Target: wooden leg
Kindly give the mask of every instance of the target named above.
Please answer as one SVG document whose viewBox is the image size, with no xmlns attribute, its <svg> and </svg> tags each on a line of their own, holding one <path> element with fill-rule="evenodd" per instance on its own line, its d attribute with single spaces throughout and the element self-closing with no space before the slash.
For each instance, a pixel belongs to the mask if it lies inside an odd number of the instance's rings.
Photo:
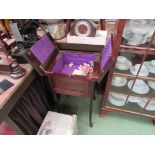
<svg viewBox="0 0 155 155">
<path fill-rule="evenodd" d="M 155 120 L 152 120 L 153 126 L 155 126 Z"/>
<path fill-rule="evenodd" d="M 89 123 L 90 127 L 93 127 L 92 118 L 93 104 L 94 95 L 95 93 L 94 94 L 95 90 L 95 84 L 93 81 L 91 84 L 91 89 L 90 100 L 89 113 Z"/>
<path fill-rule="evenodd" d="M 90 101 L 89 114 L 89 123 L 91 128 L 93 125 L 92 120 L 92 116 L 93 104 L 93 99 L 94 98 L 90 97 Z"/>
<path fill-rule="evenodd" d="M 100 117 L 104 117 L 107 112 L 104 110 L 103 109 L 100 113 Z"/>
<path fill-rule="evenodd" d="M 62 111 L 60 110 L 59 101 L 60 97 L 59 94 L 53 93 L 54 98 L 56 105 L 56 111 L 58 112 Z"/>
<path fill-rule="evenodd" d="M 93 99 L 96 100 L 95 89 L 94 92 Z"/>
<path fill-rule="evenodd" d="M 57 101 L 61 100 L 60 99 L 60 94 L 56 94 Z"/>
</svg>

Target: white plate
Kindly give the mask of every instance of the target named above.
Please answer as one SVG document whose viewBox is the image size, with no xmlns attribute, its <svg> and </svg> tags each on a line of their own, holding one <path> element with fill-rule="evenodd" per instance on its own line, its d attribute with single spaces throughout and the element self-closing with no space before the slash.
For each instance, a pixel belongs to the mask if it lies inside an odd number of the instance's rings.
<svg viewBox="0 0 155 155">
<path fill-rule="evenodd" d="M 145 65 L 142 65 L 141 69 L 139 73 L 139 76 L 148 76 L 149 75 L 149 71 L 147 69 Z M 134 75 L 137 75 L 138 71 L 140 67 L 140 64 L 136 64 L 136 65 L 130 68 L 130 72 Z"/>
<path fill-rule="evenodd" d="M 148 84 L 151 88 L 155 90 L 155 81 L 148 81 Z"/>
<path fill-rule="evenodd" d="M 149 88 L 147 84 L 142 80 L 136 80 L 136 81 L 133 87 L 132 91 L 138 94 L 147 94 L 149 92 Z M 133 82 L 133 80 L 130 80 L 128 83 L 128 88 L 131 89 Z"/>
<path fill-rule="evenodd" d="M 135 103 L 142 101 L 142 99 L 138 97 L 130 96 L 128 100 L 130 102 L 137 102 Z"/>
<path fill-rule="evenodd" d="M 151 61 L 145 61 L 144 64 L 146 66 L 150 73 L 155 74 L 155 66 L 152 66 Z"/>
<path fill-rule="evenodd" d="M 119 80 L 117 80 L 117 77 L 115 78 L 115 76 L 113 77 L 113 79 L 112 79 L 112 83 L 111 83 L 113 86 L 116 86 L 116 87 L 122 87 L 122 86 L 126 85 L 127 82 L 127 79 L 126 78 L 120 77 L 121 78 L 121 80 L 120 79 Z M 120 80 L 120 81 L 119 80 Z"/>
<path fill-rule="evenodd" d="M 146 99 L 142 99 L 138 102 L 136 103 L 142 108 L 144 108 L 146 105 L 148 100 Z"/>
<path fill-rule="evenodd" d="M 148 105 L 147 104 L 146 110 L 153 111 L 155 110 L 155 100 L 151 100 Z"/>
<path fill-rule="evenodd" d="M 147 106 L 146 105 L 147 104 L 147 101 L 149 101 L 145 99 L 143 100 L 142 101 L 137 103 L 140 107 L 144 108 L 146 106 L 146 107 L 146 110 L 151 111 L 155 111 L 155 100 L 151 100 Z"/>
<path fill-rule="evenodd" d="M 132 68 L 132 64 L 126 57 L 122 56 L 118 56 L 117 58 L 117 62 L 116 63 L 115 68 L 121 70 L 129 70 L 130 68 L 131 66 Z"/>
<path fill-rule="evenodd" d="M 124 106 L 127 96 L 119 94 L 110 93 L 109 96 L 109 98 L 108 99 L 111 104 L 118 106 Z"/>
</svg>

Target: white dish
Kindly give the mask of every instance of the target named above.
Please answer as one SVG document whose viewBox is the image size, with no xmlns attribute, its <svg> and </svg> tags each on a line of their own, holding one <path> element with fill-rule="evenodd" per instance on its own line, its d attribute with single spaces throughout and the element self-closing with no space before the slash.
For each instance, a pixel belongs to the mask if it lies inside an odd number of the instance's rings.
<svg viewBox="0 0 155 155">
<path fill-rule="evenodd" d="M 132 91 L 138 94 L 147 94 L 149 92 L 149 88 L 147 84 L 142 80 L 136 80 L 136 81 L 133 87 Z M 128 83 L 128 88 L 131 89 L 133 82 L 133 80 L 130 80 Z"/>
<path fill-rule="evenodd" d="M 155 100 L 151 100 L 148 105 L 147 104 L 146 110 L 153 111 L 155 110 Z"/>
<path fill-rule="evenodd" d="M 155 81 L 148 81 L 148 84 L 151 88 L 155 90 Z"/>
<path fill-rule="evenodd" d="M 142 99 L 138 97 L 130 96 L 128 100 L 130 102 L 137 102 L 135 103 L 140 102 L 142 101 Z"/>
<path fill-rule="evenodd" d="M 122 56 L 118 56 L 117 58 L 117 62 L 116 63 L 115 68 L 121 70 L 129 70 L 130 68 L 131 66 L 132 68 L 132 64 L 126 57 Z"/>
<path fill-rule="evenodd" d="M 146 105 L 147 104 L 148 100 L 144 99 L 142 101 L 137 103 L 139 106 L 143 108 L 146 106 L 146 107 L 145 109 L 149 111 L 155 111 L 155 100 L 152 100 L 148 103 L 147 107 Z"/>
<path fill-rule="evenodd" d="M 127 81 L 127 79 L 123 77 L 114 76 L 112 80 L 112 84 L 111 82 L 112 85 L 117 87 L 121 87 L 125 85 L 126 85 Z"/>
<path fill-rule="evenodd" d="M 109 98 L 108 99 L 111 104 L 118 106 L 124 106 L 127 96 L 119 94 L 110 93 L 109 96 Z"/>
<path fill-rule="evenodd" d="M 149 72 L 145 65 L 142 65 L 141 69 L 138 75 L 141 76 L 148 76 L 149 74 Z M 137 75 L 139 69 L 141 64 L 136 64 L 136 65 L 130 68 L 130 72 L 134 75 Z"/>
<path fill-rule="evenodd" d="M 144 64 L 149 71 L 150 73 L 155 74 L 155 60 L 151 60 L 153 61 L 145 61 Z"/>
<path fill-rule="evenodd" d="M 142 108 L 144 108 L 146 105 L 148 100 L 146 99 L 142 99 L 138 102 L 136 103 Z"/>
</svg>

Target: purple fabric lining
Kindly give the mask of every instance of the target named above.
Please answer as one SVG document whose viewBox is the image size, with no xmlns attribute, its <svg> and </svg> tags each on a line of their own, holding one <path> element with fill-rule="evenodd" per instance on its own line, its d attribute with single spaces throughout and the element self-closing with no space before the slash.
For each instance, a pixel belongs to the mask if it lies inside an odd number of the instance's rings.
<svg viewBox="0 0 155 155">
<path fill-rule="evenodd" d="M 64 59 L 63 56 L 64 58 L 63 54 L 61 54 L 53 68 L 52 67 L 52 72 L 60 73 L 64 65 L 64 61 L 62 60 Z"/>
<path fill-rule="evenodd" d="M 62 68 L 61 73 L 72 74 L 75 69 L 78 69 L 79 66 L 77 66 L 69 67 L 68 65 L 64 65 L 63 70 Z"/>
<path fill-rule="evenodd" d="M 78 69 L 78 68 L 81 64 L 85 62 L 85 63 L 89 63 L 91 61 L 95 61 L 95 57 L 96 58 L 94 54 L 89 54 L 77 53 L 65 52 L 60 55 L 62 56 L 60 56 L 52 70 L 53 72 L 60 73 L 71 73 L 75 70 L 73 69 Z M 72 62 L 74 63 L 74 67 L 71 67 L 71 69 L 68 65 Z"/>
<path fill-rule="evenodd" d="M 91 61 L 95 61 L 95 55 L 93 54 L 89 54 L 77 53 L 65 52 L 64 55 L 64 63 L 67 64 L 71 63 L 72 62 L 76 65 L 80 65 L 85 62 L 85 63 L 89 63 Z"/>
<path fill-rule="evenodd" d="M 45 64 L 44 63 L 47 59 L 53 52 L 55 48 L 53 44 L 50 39 L 49 39 L 47 35 L 44 35 L 40 40 L 31 47 L 31 50 L 32 52 L 39 61 L 41 64 Z"/>
<path fill-rule="evenodd" d="M 112 50 L 112 35 L 108 40 L 102 51 L 101 60 L 101 71 L 103 69 L 105 65 L 108 61 L 110 56 L 111 56 Z"/>
</svg>

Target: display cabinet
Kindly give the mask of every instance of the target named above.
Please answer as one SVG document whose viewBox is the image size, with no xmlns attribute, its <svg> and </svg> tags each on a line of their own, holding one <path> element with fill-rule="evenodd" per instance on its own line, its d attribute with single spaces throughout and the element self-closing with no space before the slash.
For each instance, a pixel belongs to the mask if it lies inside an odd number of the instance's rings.
<svg viewBox="0 0 155 155">
<path fill-rule="evenodd" d="M 114 41 L 113 56 L 111 60 L 112 62 L 112 67 L 109 73 L 105 93 L 103 99 L 102 108 L 100 116 L 104 116 L 106 112 L 123 112 L 141 116 L 145 116 L 151 118 L 153 121 L 155 118 L 155 47 L 154 43 L 155 39 L 155 20 L 119 20 L 117 26 L 117 32 Z"/>
</svg>

